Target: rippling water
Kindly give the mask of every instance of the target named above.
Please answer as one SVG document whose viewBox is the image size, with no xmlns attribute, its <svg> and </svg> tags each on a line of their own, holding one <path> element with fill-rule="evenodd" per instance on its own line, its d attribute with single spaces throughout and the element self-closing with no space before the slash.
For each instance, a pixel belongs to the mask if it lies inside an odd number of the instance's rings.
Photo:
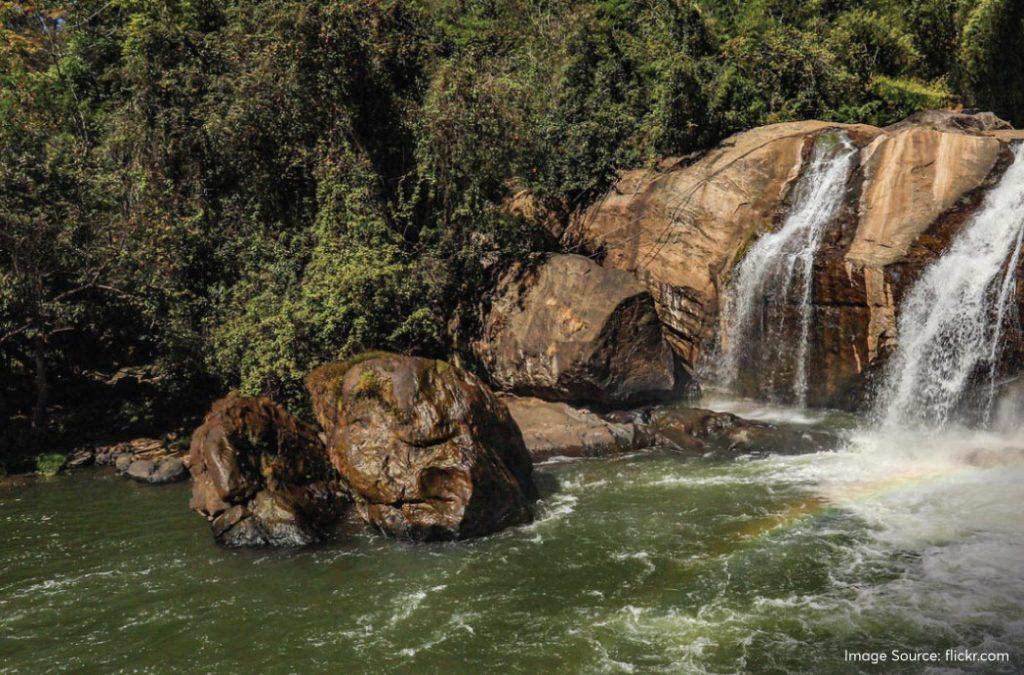
<svg viewBox="0 0 1024 675">
<path fill-rule="evenodd" d="M 137 486 L 98 469 L 0 490 L 0 670 L 141 670 L 481 672 L 566 670 L 571 672 L 796 670 L 821 672 L 852 668 L 843 662 L 844 650 L 963 649 L 1010 652 L 1009 673 L 1024 664 L 1024 466 L 1016 439 L 966 432 L 936 439 L 851 434 L 848 450 L 799 456 L 712 461 L 661 451 L 616 458 L 541 465 L 538 470 L 543 496 L 536 523 L 480 541 L 430 546 L 401 545 L 370 534 L 350 536 L 327 547 L 294 553 L 236 552 L 216 548 L 204 523 L 187 511 L 188 486 Z"/>
</svg>

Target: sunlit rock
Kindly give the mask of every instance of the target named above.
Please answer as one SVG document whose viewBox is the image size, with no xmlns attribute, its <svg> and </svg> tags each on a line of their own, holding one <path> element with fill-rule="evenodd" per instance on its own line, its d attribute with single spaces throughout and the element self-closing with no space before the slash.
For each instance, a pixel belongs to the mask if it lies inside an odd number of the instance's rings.
<svg viewBox="0 0 1024 675">
<path fill-rule="evenodd" d="M 325 432 L 329 458 L 350 487 L 358 509 L 365 520 L 387 534 L 410 540 L 466 539 L 485 535 L 532 520 L 531 501 L 536 497 L 531 460 L 520 433 L 504 405 L 474 375 L 441 361 L 373 352 L 348 362 L 328 364 L 315 370 L 306 378 L 315 412 Z"/>
<path fill-rule="evenodd" d="M 603 268 L 588 258 L 575 255 L 556 255 L 512 268 L 497 289 L 480 338 L 473 348 L 494 383 L 503 390 L 545 399 L 606 405 L 630 404 L 677 395 L 690 378 L 678 367 L 673 351 L 664 338 L 651 295 L 629 273 Z"/>
</svg>

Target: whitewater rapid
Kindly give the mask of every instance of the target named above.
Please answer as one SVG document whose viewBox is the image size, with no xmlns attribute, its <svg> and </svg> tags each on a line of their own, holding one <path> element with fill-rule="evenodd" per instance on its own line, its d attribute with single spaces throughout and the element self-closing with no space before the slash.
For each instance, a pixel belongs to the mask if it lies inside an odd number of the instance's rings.
<svg viewBox="0 0 1024 675">
<path fill-rule="evenodd" d="M 844 438 L 837 449 L 806 455 L 769 457 L 759 462 L 758 480 L 777 487 L 785 484 L 812 496 L 814 507 L 781 514 L 766 535 L 781 540 L 792 537 L 786 530 L 813 532 L 816 538 L 847 530 L 828 523 L 852 519 L 863 527 L 858 536 L 833 542 L 835 558 L 830 591 L 789 598 L 785 607 L 810 613 L 813 621 L 830 620 L 856 628 L 868 619 L 940 636 L 955 648 L 1018 654 L 1024 641 L 1024 569 L 1024 440 L 1024 433 L 949 427 L 940 433 L 912 429 L 878 428 L 861 422 L 838 431 Z M 797 409 L 721 398 L 706 403 L 716 410 L 756 411 L 759 419 L 777 424 L 819 425 L 830 416 L 827 411 L 802 412 Z M 780 611 L 779 601 L 772 601 L 752 611 Z M 833 412 L 830 419 L 847 419 Z"/>
<path fill-rule="evenodd" d="M 847 158 L 841 153 L 827 158 L 817 151 L 784 228 L 759 240 L 738 268 L 732 288 L 728 334 L 730 348 L 723 351 L 726 390 L 736 384 L 741 358 L 782 344 L 795 355 L 796 366 L 782 373 L 792 379 L 773 383 L 773 390 L 790 389 L 799 405 L 788 406 L 719 396 L 705 401 L 707 407 L 777 424 L 816 427 L 841 422 L 839 448 L 801 456 L 773 456 L 758 463 L 758 481 L 797 488 L 813 498 L 768 522 L 774 537 L 783 538 L 785 530 L 808 529 L 826 537 L 831 516 L 856 519 L 864 528 L 859 537 L 833 543 L 837 550 L 830 591 L 754 602 L 751 612 L 796 609 L 857 628 L 865 618 L 941 637 L 950 647 L 1018 654 L 1024 641 L 1024 507 L 1024 431 L 1019 422 L 1019 407 L 1010 396 L 1001 400 L 997 386 L 1002 348 L 1009 322 L 1017 319 L 1016 274 L 1024 242 L 1024 145 L 1015 146 L 1013 162 L 946 250 L 925 268 L 899 306 L 898 345 L 883 374 L 870 419 L 857 421 L 831 412 L 805 409 L 809 310 L 798 301 L 809 288 L 809 274 L 820 239 L 842 195 Z M 781 299 L 799 305 L 796 326 L 772 325 L 773 307 Z M 752 617 L 719 617 L 719 621 L 750 625 Z M 786 329 L 799 340 L 783 340 Z"/>
<path fill-rule="evenodd" d="M 1013 162 L 945 252 L 926 268 L 900 307 L 897 350 L 889 362 L 875 414 L 887 428 L 940 429 L 956 423 L 962 401 L 981 372 L 987 373 L 989 388 L 979 422 L 990 421 L 1004 327 L 1015 299 L 1017 264 L 1019 260 L 1024 229 L 1024 145 L 1016 145 Z"/>
</svg>

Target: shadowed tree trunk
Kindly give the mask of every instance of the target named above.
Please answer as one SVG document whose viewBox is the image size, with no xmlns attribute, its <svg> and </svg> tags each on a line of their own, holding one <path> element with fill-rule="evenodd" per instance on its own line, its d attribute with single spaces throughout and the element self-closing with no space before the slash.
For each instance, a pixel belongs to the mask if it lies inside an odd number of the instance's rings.
<svg viewBox="0 0 1024 675">
<path fill-rule="evenodd" d="M 42 451 L 42 444 L 46 423 L 46 408 L 49 397 L 49 386 L 46 362 L 46 352 L 44 339 L 40 337 L 33 340 L 33 356 L 35 372 L 34 380 L 35 400 L 31 416 L 30 431 L 30 442 L 32 450 L 37 453 Z"/>
</svg>

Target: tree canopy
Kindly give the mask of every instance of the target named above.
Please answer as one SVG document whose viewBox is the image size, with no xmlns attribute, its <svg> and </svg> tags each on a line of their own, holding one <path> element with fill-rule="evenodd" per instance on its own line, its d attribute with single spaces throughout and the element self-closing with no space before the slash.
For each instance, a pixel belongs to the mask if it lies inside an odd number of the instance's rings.
<svg viewBox="0 0 1024 675">
<path fill-rule="evenodd" d="M 443 357 L 453 349 L 452 326 L 501 263 L 557 244 L 503 206 L 516 190 L 526 188 L 556 212 L 580 208 L 609 186 L 618 170 L 707 149 L 732 132 L 767 123 L 806 118 L 888 125 L 920 109 L 956 104 L 983 107 L 1019 124 L 1024 121 L 1024 6 L 1012 0 L 337 0 L 0 0 L 0 448 L 0 462 L 106 435 L 166 424 L 205 407 L 211 393 L 231 387 L 299 403 L 301 376 L 316 364 L 374 347 Z"/>
</svg>

